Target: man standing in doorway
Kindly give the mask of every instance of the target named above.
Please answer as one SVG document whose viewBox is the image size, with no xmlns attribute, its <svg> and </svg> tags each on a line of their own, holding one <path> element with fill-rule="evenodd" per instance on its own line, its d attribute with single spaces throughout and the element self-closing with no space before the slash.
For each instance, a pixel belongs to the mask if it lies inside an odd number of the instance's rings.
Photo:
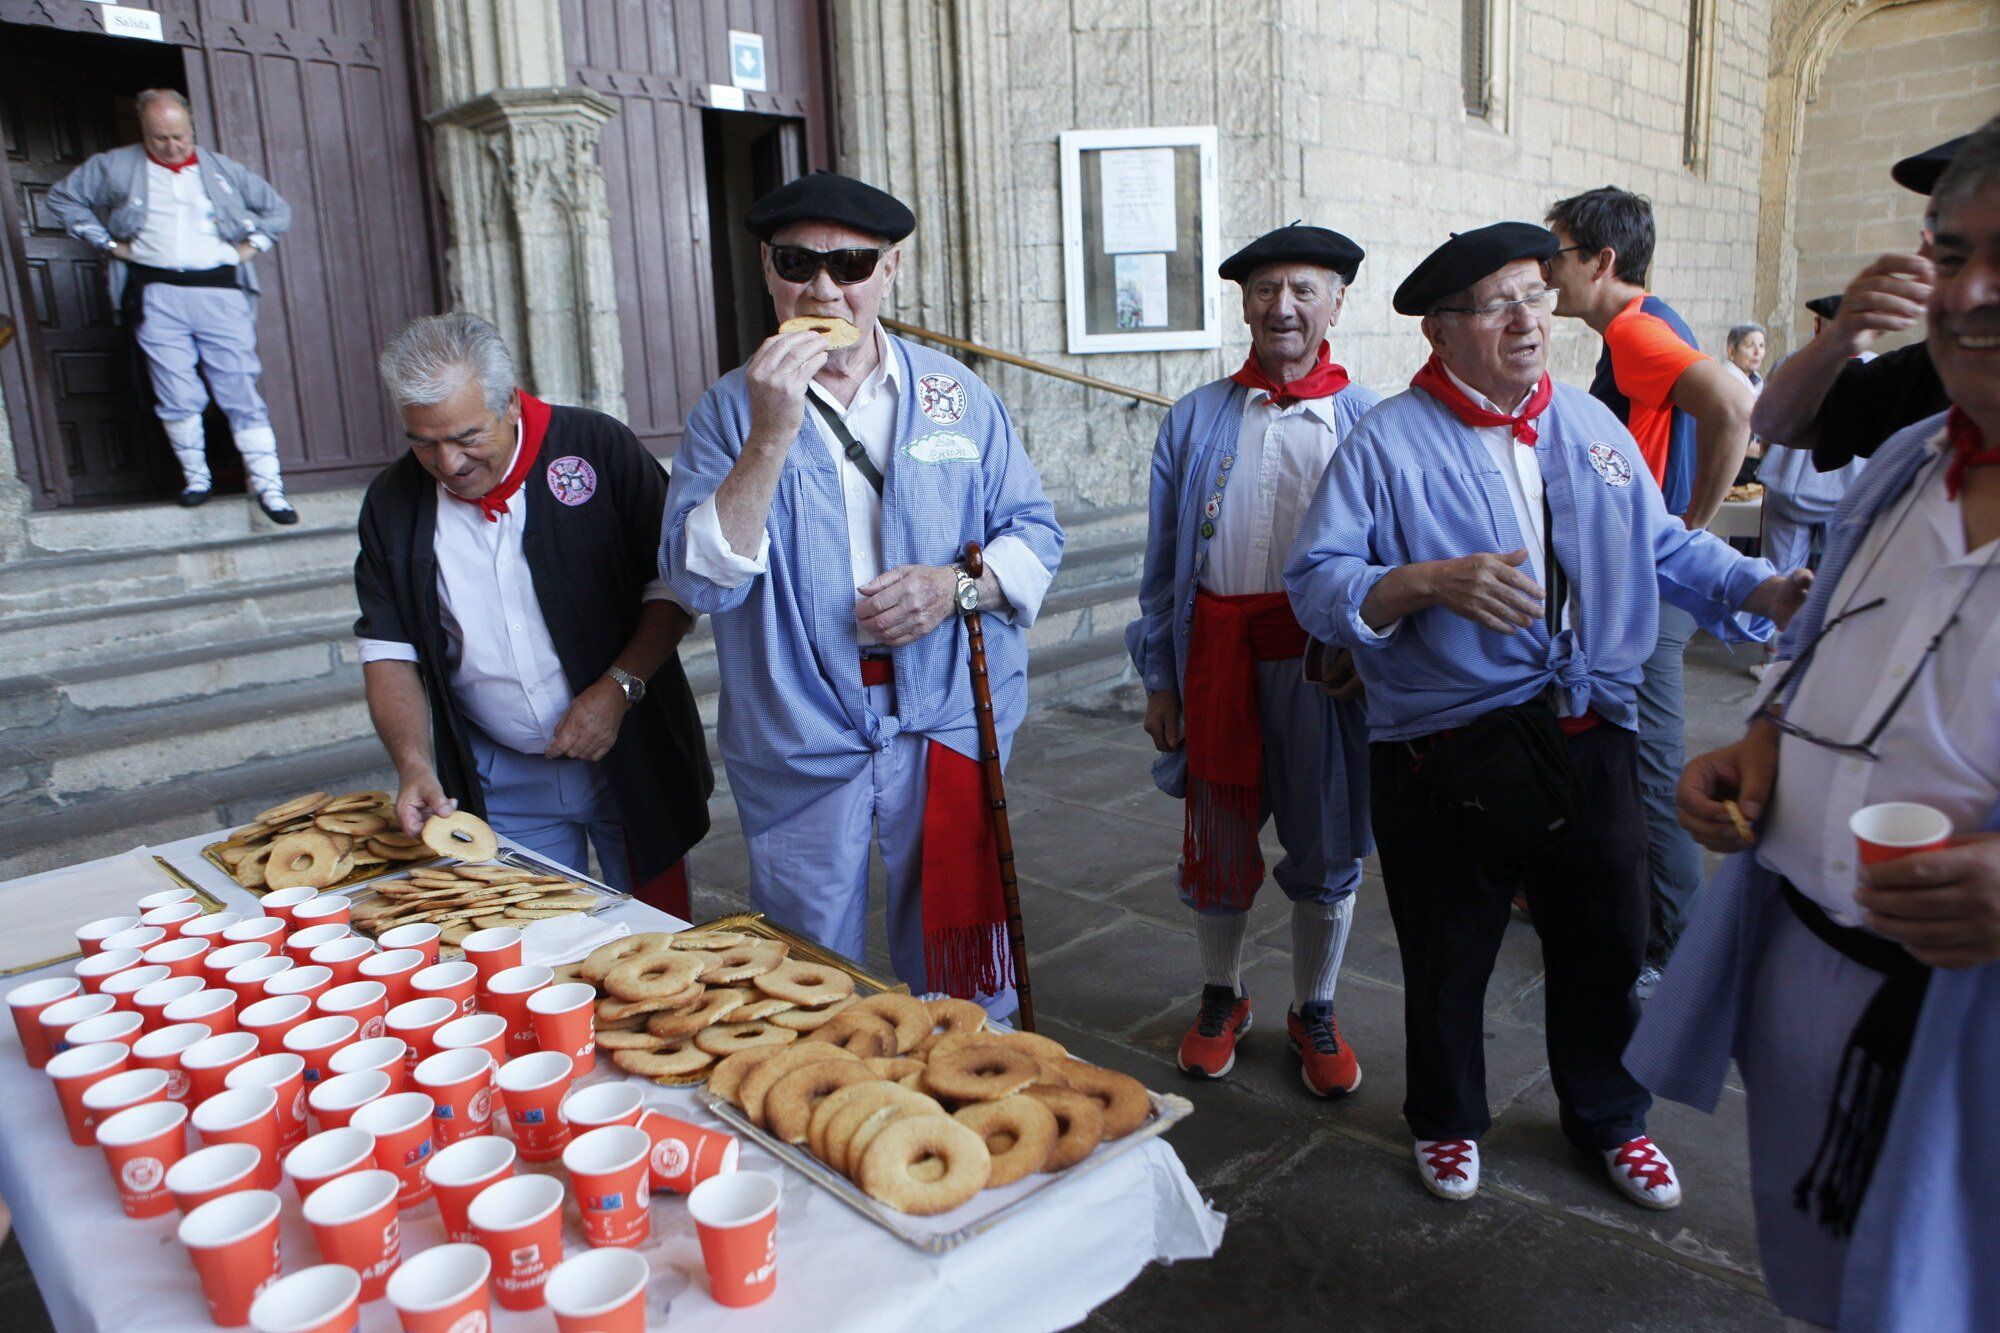
<svg viewBox="0 0 2000 1333">
<path fill-rule="evenodd" d="M 178 91 L 149 88 L 136 97 L 143 142 L 96 154 L 48 192 L 49 205 L 69 234 L 105 252 L 112 305 L 135 331 L 149 368 L 159 418 L 183 472 L 182 506 L 205 504 L 212 494 L 202 417 L 212 395 L 227 417 L 245 468 L 249 488 L 266 515 L 278 524 L 296 524 L 299 516 L 286 499 L 268 410 L 256 386 L 261 371 L 255 336 L 257 279 L 251 257 L 270 248 L 290 225 L 290 207 L 263 177 L 211 148 L 197 151 L 189 104 Z"/>
<path fill-rule="evenodd" d="M 1747 452 L 1753 396 L 1726 368 L 1701 353 L 1685 321 L 1646 287 L 1655 244 L 1655 227 L 1649 200 L 1610 185 L 1558 201 L 1545 219 L 1560 245 L 1548 267 L 1559 296 L 1555 314 L 1580 318 L 1605 339 L 1590 392 L 1627 426 L 1663 496 L 1667 511 L 1693 530 L 1704 529 L 1721 505 Z M 1686 611 L 1662 599 L 1656 646 L 1646 662 L 1638 693 L 1638 764 L 1646 815 L 1651 909 L 1645 968 L 1640 979 L 1641 994 L 1648 993 L 1678 939 L 1702 880 L 1701 854 L 1676 819 L 1674 793 L 1685 761 L 1683 655 L 1697 624 Z"/>
</svg>

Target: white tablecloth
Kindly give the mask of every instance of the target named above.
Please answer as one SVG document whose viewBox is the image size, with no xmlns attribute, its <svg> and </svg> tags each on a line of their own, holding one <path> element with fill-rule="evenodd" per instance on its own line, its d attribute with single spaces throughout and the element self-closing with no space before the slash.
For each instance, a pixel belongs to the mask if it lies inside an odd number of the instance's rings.
<svg viewBox="0 0 2000 1333">
<path fill-rule="evenodd" d="M 882 1230 L 746 1141 L 741 1168 L 776 1173 L 781 1180 L 778 1289 L 770 1301 L 746 1311 L 730 1311 L 710 1299 L 691 1222 L 680 1195 L 655 1196 L 648 1257 L 655 1272 L 648 1299 L 649 1324 L 687 1329 L 944 1330 L 1053 1329 L 1068 1326 L 1124 1288 L 1148 1262 L 1208 1257 L 1220 1243 L 1224 1219 L 1203 1201 L 1168 1142 L 1155 1140 L 1051 1191 L 1044 1203 L 941 1257 L 920 1252 Z M 64 1330 L 210 1330 L 193 1268 L 174 1236 L 179 1213 L 142 1221 L 124 1218 L 100 1151 L 71 1145 L 47 1078 L 25 1066 L 10 1022 L 0 1043 L 0 1188 L 56 1328 Z M 198 856 L 207 835 L 152 849 L 235 909 L 253 900 Z M 282 1187 L 284 1272 L 293 1272 L 321 1261 L 288 1182 Z M 402 1215 L 405 1254 L 444 1241 L 434 1202 Z M 717 1123 L 687 1092 L 648 1084 L 649 1103 L 668 1114 L 710 1125 Z M 674 928 L 679 923 L 635 901 L 607 913 L 639 930 Z M 495 1330 L 547 1329 L 548 1311 L 509 1315 L 495 1307 Z M 397 1330 L 396 1312 L 385 1298 L 363 1308 L 362 1330 Z M 572 1200 L 566 1242 L 571 1254 L 584 1248 Z M 9 987 L 41 973 L 8 979 Z"/>
<path fill-rule="evenodd" d="M 1737 501 L 1725 500 L 1707 529 L 1712 533 L 1721 538 L 1757 538 L 1761 532 L 1761 512 L 1763 503 L 1761 498 Z"/>
</svg>

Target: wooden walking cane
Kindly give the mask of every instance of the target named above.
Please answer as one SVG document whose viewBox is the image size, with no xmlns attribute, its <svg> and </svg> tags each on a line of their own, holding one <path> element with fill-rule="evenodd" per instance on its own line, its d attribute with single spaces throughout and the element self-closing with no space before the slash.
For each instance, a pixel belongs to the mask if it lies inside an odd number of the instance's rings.
<svg viewBox="0 0 2000 1333">
<path fill-rule="evenodd" d="M 998 866 L 1007 917 L 1008 937 L 1019 1009 L 1019 1027 L 1028 1032 L 1036 1031 L 1024 931 L 999 746 L 980 613 L 970 612 L 964 616 L 970 652 L 971 680 L 980 746 L 980 756 L 998 856 Z M 968 573 L 975 579 L 983 577 L 984 569 L 980 543 L 967 542 L 963 558 Z"/>
</svg>

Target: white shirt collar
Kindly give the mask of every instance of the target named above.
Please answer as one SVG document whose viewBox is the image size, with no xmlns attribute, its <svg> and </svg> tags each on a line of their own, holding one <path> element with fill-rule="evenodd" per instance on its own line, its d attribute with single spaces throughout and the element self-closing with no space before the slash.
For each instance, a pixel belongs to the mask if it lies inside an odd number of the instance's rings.
<svg viewBox="0 0 2000 1333">
<path fill-rule="evenodd" d="M 813 393 L 824 405 L 846 414 L 882 390 L 885 384 L 891 386 L 891 393 L 900 385 L 900 368 L 896 354 L 885 330 L 878 320 L 874 331 L 878 352 L 878 364 L 857 390 L 852 401 L 842 410 L 832 394 L 816 382 L 811 385 Z"/>
<path fill-rule="evenodd" d="M 1301 399 L 1288 407 L 1280 408 L 1273 405 L 1272 409 L 1277 415 L 1282 416 L 1300 411 L 1313 413 L 1327 428 L 1337 428 L 1333 394 L 1319 398 Z M 1269 402 L 1271 396 L 1268 390 L 1257 388 L 1250 390 L 1250 402 L 1260 401 Z"/>
<path fill-rule="evenodd" d="M 1510 408 L 1499 406 L 1484 394 L 1474 389 L 1454 373 L 1440 359 L 1439 363 L 1450 382 L 1476 404 L 1481 405 L 1485 410 L 1513 417 L 1532 394 L 1532 390 L 1522 396 L 1521 401 Z"/>
</svg>

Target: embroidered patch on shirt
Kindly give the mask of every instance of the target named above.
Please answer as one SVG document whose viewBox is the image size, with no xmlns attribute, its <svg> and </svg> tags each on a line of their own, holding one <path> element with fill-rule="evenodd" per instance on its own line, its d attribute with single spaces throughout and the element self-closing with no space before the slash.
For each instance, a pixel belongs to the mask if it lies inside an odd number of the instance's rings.
<svg viewBox="0 0 2000 1333">
<path fill-rule="evenodd" d="M 586 460 L 574 455 L 566 455 L 552 461 L 548 466 L 546 476 L 548 488 L 555 498 L 565 505 L 573 507 L 583 504 L 594 495 L 597 481 L 594 469 Z"/>
<path fill-rule="evenodd" d="M 916 385 L 918 407 L 928 419 L 939 425 L 953 425 L 964 417 L 967 406 L 967 396 L 965 390 L 956 379 L 948 375 L 935 373 L 922 376 Z"/>
<path fill-rule="evenodd" d="M 1592 442 L 1588 448 L 1588 458 L 1593 468 L 1608 485 L 1615 487 L 1623 487 L 1632 484 L 1633 473 L 1629 462 L 1611 446 L 1600 442 Z"/>
<path fill-rule="evenodd" d="M 938 432 L 923 437 L 905 446 L 904 453 L 915 461 L 928 464 L 941 464 L 955 462 L 979 462 L 979 451 L 975 442 L 967 436 L 952 432 Z"/>
</svg>

